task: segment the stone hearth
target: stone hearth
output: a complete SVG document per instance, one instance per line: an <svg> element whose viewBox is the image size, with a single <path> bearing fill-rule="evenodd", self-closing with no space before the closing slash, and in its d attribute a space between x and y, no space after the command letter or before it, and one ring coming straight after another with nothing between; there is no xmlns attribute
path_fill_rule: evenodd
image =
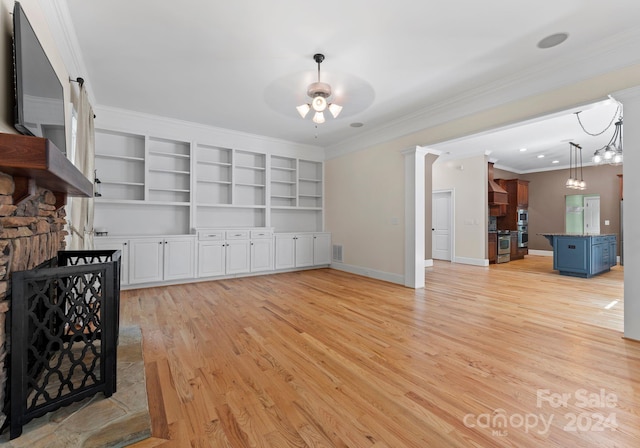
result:
<svg viewBox="0 0 640 448"><path fill-rule="evenodd" d="M85 448L122 447L151 436L151 424L148 407L142 350L142 339L139 327L120 327L117 368L117 392L108 399L99 394L55 411L33 420L24 426L23 435L9 442L7 430L0 438L0 446L8 448Z"/></svg>

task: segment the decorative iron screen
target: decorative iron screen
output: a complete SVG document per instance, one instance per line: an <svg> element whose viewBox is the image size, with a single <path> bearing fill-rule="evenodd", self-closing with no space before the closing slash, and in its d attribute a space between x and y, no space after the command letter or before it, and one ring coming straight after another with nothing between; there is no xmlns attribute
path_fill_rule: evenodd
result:
<svg viewBox="0 0 640 448"><path fill-rule="evenodd" d="M12 296L10 386L10 439L17 437L22 433L22 426L31 419L100 392L109 397L116 391L116 365L119 310L120 251L101 250L97 251L60 251L57 258L33 270L12 273Z"/></svg>

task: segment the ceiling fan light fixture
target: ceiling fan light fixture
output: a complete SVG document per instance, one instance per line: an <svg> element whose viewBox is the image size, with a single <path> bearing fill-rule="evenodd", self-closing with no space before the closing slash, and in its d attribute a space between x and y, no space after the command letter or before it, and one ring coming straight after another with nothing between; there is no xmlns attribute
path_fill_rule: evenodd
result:
<svg viewBox="0 0 640 448"><path fill-rule="evenodd" d="M334 118L336 118L340 113L343 107L333 103L328 103L327 99L331 96L332 91L330 85L320 81L320 63L326 58L321 54L315 54L314 59L318 66L318 81L310 84L307 89L307 94L311 99L311 104L302 105L297 107L298 112L304 119L308 113L312 108L315 112L312 121L317 124L325 123L325 118L323 112L328 108Z"/></svg>
<svg viewBox="0 0 640 448"><path fill-rule="evenodd" d="M312 120L313 122L317 124L321 124L325 122L325 118L323 112L319 111L317 111L314 116Z"/></svg>
<svg viewBox="0 0 640 448"><path fill-rule="evenodd" d="M342 111L343 107L338 105L334 103L328 105L328 107L330 112L334 118L337 118L341 111Z"/></svg>
<svg viewBox="0 0 640 448"><path fill-rule="evenodd" d="M326 109L327 105L326 99L322 96L319 95L314 97L312 101L312 105L313 109L317 112L322 112Z"/></svg>
<svg viewBox="0 0 640 448"><path fill-rule="evenodd" d="M305 104L301 105L296 107L296 108L301 117L304 119L309 112L311 108L309 104Z"/></svg>

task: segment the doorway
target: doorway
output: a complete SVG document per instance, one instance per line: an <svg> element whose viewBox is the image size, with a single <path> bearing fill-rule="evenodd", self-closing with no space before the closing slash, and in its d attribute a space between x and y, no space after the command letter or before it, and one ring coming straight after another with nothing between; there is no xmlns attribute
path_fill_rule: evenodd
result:
<svg viewBox="0 0 640 448"><path fill-rule="evenodd" d="M432 196L432 259L451 261L453 250L452 244L453 240L453 228L452 209L453 196L451 190L445 191L433 191Z"/></svg>
<svg viewBox="0 0 640 448"><path fill-rule="evenodd" d="M565 232L575 234L600 234L600 195L566 195L565 200L566 207L565 220Z"/></svg>

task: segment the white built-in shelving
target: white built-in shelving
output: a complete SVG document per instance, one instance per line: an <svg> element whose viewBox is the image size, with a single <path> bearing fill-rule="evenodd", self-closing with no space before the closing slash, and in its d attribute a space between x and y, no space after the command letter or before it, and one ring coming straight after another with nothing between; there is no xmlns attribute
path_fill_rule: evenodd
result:
<svg viewBox="0 0 640 448"><path fill-rule="evenodd" d="M274 227L275 232L319 232L323 230L323 163L291 156L276 155L268 152L206 143L116 130L96 129L96 170L101 182L102 197L96 199L96 227L106 228L110 234L189 234L194 228L213 227Z"/></svg>

